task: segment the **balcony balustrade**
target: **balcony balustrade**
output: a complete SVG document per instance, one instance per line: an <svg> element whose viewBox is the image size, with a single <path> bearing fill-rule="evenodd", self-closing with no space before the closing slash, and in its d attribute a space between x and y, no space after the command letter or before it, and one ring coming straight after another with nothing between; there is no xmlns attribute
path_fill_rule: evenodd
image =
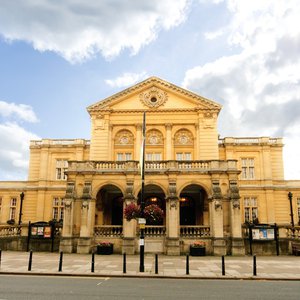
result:
<svg viewBox="0 0 300 300"><path fill-rule="evenodd" d="M212 171L216 172L237 171L237 160L212 160L190 161L179 161L172 160L168 161L145 161L145 173L161 173L173 171L190 173L197 172L201 172L206 173ZM135 172L139 172L139 161L69 161L68 168L68 173L77 172L107 173L114 173Z"/></svg>

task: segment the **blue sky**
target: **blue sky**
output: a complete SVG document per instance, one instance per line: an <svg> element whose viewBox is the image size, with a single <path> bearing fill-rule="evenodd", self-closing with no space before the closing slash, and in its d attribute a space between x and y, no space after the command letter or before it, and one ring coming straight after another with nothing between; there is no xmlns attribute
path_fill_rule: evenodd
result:
<svg viewBox="0 0 300 300"><path fill-rule="evenodd" d="M27 176L29 139L46 138L90 138L90 123L86 107L150 76L154 75L214 100L224 106L219 119L219 131L222 136L261 136L284 137L285 174L287 179L300 179L300 71L300 30L297 22L300 11L297 0L287 1L258 0L254 1L232 0L167 0L163 1L119 0L112 1L68 0L59 1L49 0L1 0L0 15L0 180L24 180Z"/></svg>

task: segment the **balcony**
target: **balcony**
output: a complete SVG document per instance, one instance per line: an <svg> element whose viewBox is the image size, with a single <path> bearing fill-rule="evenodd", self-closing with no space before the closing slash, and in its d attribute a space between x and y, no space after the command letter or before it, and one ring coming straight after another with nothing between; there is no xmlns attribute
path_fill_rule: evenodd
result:
<svg viewBox="0 0 300 300"><path fill-rule="evenodd" d="M237 168L237 160L210 160L188 161L180 161L171 160L167 161L145 161L145 173L152 174L173 172L188 173L194 173L225 172L239 172ZM134 173L138 173L140 169L140 165L138 161L69 161L68 170L68 174L81 172L97 174L110 173L126 173L130 172Z"/></svg>

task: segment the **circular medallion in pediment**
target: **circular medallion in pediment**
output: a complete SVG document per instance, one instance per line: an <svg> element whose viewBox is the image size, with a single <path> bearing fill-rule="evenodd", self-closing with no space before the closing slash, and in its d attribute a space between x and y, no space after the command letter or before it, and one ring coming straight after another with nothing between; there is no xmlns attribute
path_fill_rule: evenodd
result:
<svg viewBox="0 0 300 300"><path fill-rule="evenodd" d="M140 99L141 102L145 105L151 108L156 108L162 105L167 101L168 97L167 93L164 91L156 87L152 87L152 88L144 92L139 95Z"/></svg>

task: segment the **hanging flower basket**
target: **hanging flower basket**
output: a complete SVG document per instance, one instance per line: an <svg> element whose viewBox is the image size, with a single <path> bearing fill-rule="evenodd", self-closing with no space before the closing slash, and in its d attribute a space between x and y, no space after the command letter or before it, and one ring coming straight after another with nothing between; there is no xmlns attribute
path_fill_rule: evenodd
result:
<svg viewBox="0 0 300 300"><path fill-rule="evenodd" d="M144 210L144 216L146 219L146 224L153 225L157 225L161 223L163 219L164 213L162 209L157 205L156 204L153 204L146 206Z"/></svg>
<svg viewBox="0 0 300 300"><path fill-rule="evenodd" d="M140 215L140 206L132 202L133 203L127 204L124 210L124 216L127 221L138 218Z"/></svg>

